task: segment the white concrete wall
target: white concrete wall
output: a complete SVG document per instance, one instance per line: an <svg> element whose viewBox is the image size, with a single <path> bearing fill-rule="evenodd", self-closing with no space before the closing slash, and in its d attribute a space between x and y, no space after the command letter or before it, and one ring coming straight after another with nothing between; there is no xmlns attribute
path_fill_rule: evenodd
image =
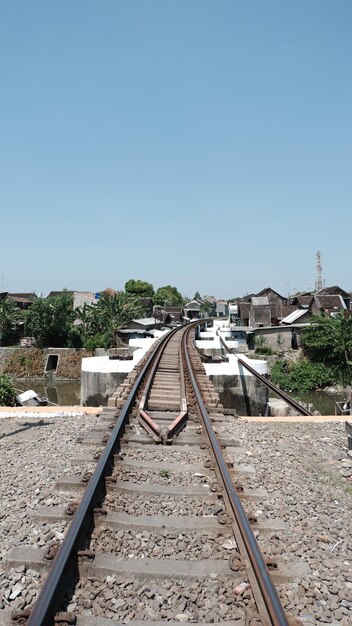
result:
<svg viewBox="0 0 352 626"><path fill-rule="evenodd" d="M167 330L165 331L155 331L155 336L152 338L139 338L130 339L129 344L132 347L138 348L133 352L133 358L129 360L109 359L109 356L86 357L82 359L81 370L86 372L109 373L118 372L127 373L133 370L135 366L143 357L149 349L161 336L171 331Z"/></svg>
<svg viewBox="0 0 352 626"><path fill-rule="evenodd" d="M228 320L216 320L212 327L200 333L200 339L196 341L196 345L199 349L210 350L221 350L221 346L220 337L224 340L227 346L231 349L239 347L240 341L230 339L231 335L230 328ZM229 375L238 375L242 374L246 376L253 376L246 368L240 366L236 355L228 354L228 362L218 363L204 363L205 370L208 376L212 375L216 376ZM247 362L254 369L259 373L263 375L268 374L268 366L266 361L257 359L249 359L241 353L240 358ZM206 341L205 337L209 338Z"/></svg>
<svg viewBox="0 0 352 626"><path fill-rule="evenodd" d="M231 376L238 375L253 376L247 369L240 365L236 355L229 354L228 362L216 363L203 363L207 376ZM241 353L240 358L245 361L260 374L264 375L268 373L268 365L266 361L260 360L249 359L242 354Z"/></svg>

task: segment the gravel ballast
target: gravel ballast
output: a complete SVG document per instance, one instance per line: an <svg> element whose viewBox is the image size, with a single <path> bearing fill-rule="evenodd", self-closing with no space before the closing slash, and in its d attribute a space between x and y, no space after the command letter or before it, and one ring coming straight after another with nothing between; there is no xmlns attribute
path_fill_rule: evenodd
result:
<svg viewBox="0 0 352 626"><path fill-rule="evenodd" d="M290 567L291 563L301 563L309 567L308 573L280 585L279 590L285 608L308 626L319 624L350 626L352 622L352 550L351 527L352 483L352 459L346 455L347 438L343 422L250 423L235 418L229 423L216 426L222 435L238 440L238 448L225 450L226 458L233 460L236 465L249 464L254 467L255 474L240 476L244 488L251 489L265 486L268 497L244 501L244 507L259 519L285 521L285 530L258 533L258 540L266 556L275 556ZM38 522L33 516L40 505L51 505L70 500L70 494L56 493L54 485L59 476L72 472L71 458L82 453L82 447L76 440L78 433L98 424L100 418L90 415L79 415L74 417L8 418L0 420L1 511L0 516L0 608L22 609L32 604L40 585L42 574L24 566L7 569L6 558L13 548L20 546L44 546L55 540L61 541L67 526L66 522ZM178 583L170 581L169 596L161 593L162 584L156 581L159 590L141 591L141 584L132 579L127 585L118 579L109 578L110 614L127 622L131 619L178 619L177 615L187 615L189 620L208 621L215 616L209 602L214 594L222 606L220 620L244 618L252 597L237 599L231 609L231 587L218 590L213 582L207 582L202 599L187 598ZM205 505L193 498L163 496L162 507L158 496L149 496L152 512L147 511L142 498L133 494L129 497L110 494L110 509L131 514L188 515L207 515L211 513L212 501ZM166 552L174 541L183 551L186 538L170 534L170 545L165 537L160 546L164 558L169 556ZM89 612L89 600L81 588L72 602L81 605ZM170 451L170 459L184 463L195 462L195 458L189 459L182 453ZM144 543L145 552L153 551L157 538L151 535ZM131 555L137 546L129 533L126 548ZM192 545L190 558L205 550L204 546ZM140 459L139 452L131 450L126 454L130 458ZM125 478L134 478L134 470L129 468ZM155 460L155 452L149 450L147 460ZM171 478L160 475L160 483ZM102 607L106 599L101 587ZM136 540L142 544L146 538L142 536Z"/></svg>
<svg viewBox="0 0 352 626"><path fill-rule="evenodd" d="M53 417L50 413L46 415L42 413L33 417L21 414L15 417L0 418L0 472L1 476L0 491L1 508L0 517L0 608L23 609L32 604L36 596L44 574L23 566L6 568L6 559L13 549L21 546L44 547L56 541L61 542L68 522L46 523L35 520L34 515L39 505L53 506L71 500L70 495L56 492L55 483L58 477L64 473L72 471L70 464L72 456L81 453L81 446L76 442L77 434L80 430L88 429L100 420L97 416L80 413L73 416Z"/></svg>

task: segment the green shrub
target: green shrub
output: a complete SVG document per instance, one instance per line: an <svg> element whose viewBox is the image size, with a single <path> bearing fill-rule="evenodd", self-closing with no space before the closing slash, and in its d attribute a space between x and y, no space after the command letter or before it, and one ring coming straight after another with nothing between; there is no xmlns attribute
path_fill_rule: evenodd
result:
<svg viewBox="0 0 352 626"><path fill-rule="evenodd" d="M15 390L13 386L11 378L4 374L0 374L0 406L13 406L15 402L15 394L16 396Z"/></svg>
<svg viewBox="0 0 352 626"><path fill-rule="evenodd" d="M269 356L273 354L273 350L270 347L266 346L262 346L264 347L255 348L255 353L261 355L267 355Z"/></svg>
<svg viewBox="0 0 352 626"><path fill-rule="evenodd" d="M93 350L97 348L103 348L107 349L111 346L112 338L110 333L98 333L94 335L87 337L84 343L84 348L87 350Z"/></svg>
<svg viewBox="0 0 352 626"><path fill-rule="evenodd" d="M256 354L265 355L272 355L273 353L272 349L266 345L266 341L265 337L261 335L257 335L255 338L255 352Z"/></svg>
<svg viewBox="0 0 352 626"><path fill-rule="evenodd" d="M324 363L327 367L332 368L340 382L345 385L351 384L352 380L352 317L345 319L344 314L340 311L336 317L318 317L312 318L311 324L304 329L301 338L303 350L305 355L311 362L318 363Z"/></svg>
<svg viewBox="0 0 352 626"><path fill-rule="evenodd" d="M337 378L334 369L322 363L312 363L305 359L295 363L290 363L283 360L278 360L273 367L271 371L271 381L282 389L288 391L294 391L305 392L324 387L336 383Z"/></svg>
<svg viewBox="0 0 352 626"><path fill-rule="evenodd" d="M81 333L79 327L71 327L68 332L67 341L67 347L73 348L77 349L82 348L83 344Z"/></svg>

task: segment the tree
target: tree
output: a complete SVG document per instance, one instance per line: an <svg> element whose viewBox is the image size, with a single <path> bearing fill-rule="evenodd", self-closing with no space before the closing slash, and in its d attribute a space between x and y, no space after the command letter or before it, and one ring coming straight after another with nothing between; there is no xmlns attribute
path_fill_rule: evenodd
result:
<svg viewBox="0 0 352 626"><path fill-rule="evenodd" d="M94 334L97 332L96 325L96 317L95 313L96 305L90 305L85 302L82 307L77 307L74 312L75 314L75 319L80 321L79 328L81 335L83 343L87 337Z"/></svg>
<svg viewBox="0 0 352 626"><path fill-rule="evenodd" d="M200 312L204 317L208 317L212 311L213 306L212 305L209 301L203 301L200 306Z"/></svg>
<svg viewBox="0 0 352 626"><path fill-rule="evenodd" d="M19 321L23 315L21 311L13 301L8 299L0 300L0 346L7 345L11 344L15 340L17 332L17 325Z"/></svg>
<svg viewBox="0 0 352 626"><path fill-rule="evenodd" d="M73 298L72 294L64 292L60 295L47 298L36 298L30 308L26 313L26 330L27 334L34 337L39 346L62 347L67 347L70 343L70 336L73 330L73 322L75 318L75 313L73 310Z"/></svg>
<svg viewBox="0 0 352 626"><path fill-rule="evenodd" d="M302 335L302 346L305 354L312 362L319 363L324 363L326 366L331 367L338 373L343 383L348 384L351 382L352 366L352 318L345 319L343 313L339 313L337 317L316 317L312 319L311 325L303 330Z"/></svg>
<svg viewBox="0 0 352 626"><path fill-rule="evenodd" d="M131 279L125 283L125 291L128 296L143 297L147 297L152 298L154 294L154 288L152 284L146 281Z"/></svg>
<svg viewBox="0 0 352 626"><path fill-rule="evenodd" d="M196 291L196 292L193 299L196 300L201 300L201 296L199 292L200 291Z"/></svg>
<svg viewBox="0 0 352 626"><path fill-rule="evenodd" d="M114 294L104 292L101 294L97 304L94 308L95 326L97 333L111 333L111 336L114 337L116 345L118 341L117 334L117 330L123 325L142 314L142 308L140 304L137 300L133 300L123 291L119 291Z"/></svg>
<svg viewBox="0 0 352 626"><path fill-rule="evenodd" d="M168 286L160 287L155 293L154 300L155 304L162 306L166 303L170 306L183 306L183 298L179 291L178 291L176 287L172 287L171 285L166 285Z"/></svg>
<svg viewBox="0 0 352 626"><path fill-rule="evenodd" d="M8 376L4 374L0 374L0 406L13 406L16 393L11 380Z"/></svg>

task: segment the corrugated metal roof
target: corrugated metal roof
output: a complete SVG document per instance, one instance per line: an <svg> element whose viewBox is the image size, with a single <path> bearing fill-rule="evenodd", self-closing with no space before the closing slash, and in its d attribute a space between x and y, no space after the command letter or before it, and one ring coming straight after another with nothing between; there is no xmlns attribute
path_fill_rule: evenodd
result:
<svg viewBox="0 0 352 626"><path fill-rule="evenodd" d="M148 318L143 318L133 319L132 321L141 325L146 326L155 324L155 319L154 317L150 317Z"/></svg>
<svg viewBox="0 0 352 626"><path fill-rule="evenodd" d="M280 324L291 324L298 319L307 313L307 309L297 309L281 320Z"/></svg>

